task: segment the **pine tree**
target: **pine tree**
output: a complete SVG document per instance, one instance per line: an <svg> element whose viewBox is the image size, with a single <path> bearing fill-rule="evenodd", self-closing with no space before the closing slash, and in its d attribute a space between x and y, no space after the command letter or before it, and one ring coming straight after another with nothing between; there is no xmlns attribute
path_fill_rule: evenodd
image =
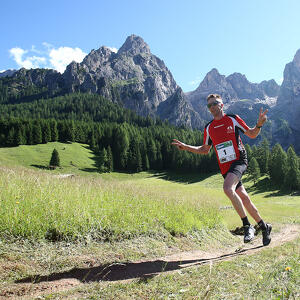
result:
<svg viewBox="0 0 300 300"><path fill-rule="evenodd" d="M289 146L287 153L287 165L288 169L286 175L285 182L285 186L289 191L294 190L300 190L300 179L299 162L298 158L293 148Z"/></svg>
<svg viewBox="0 0 300 300"><path fill-rule="evenodd" d="M264 138L260 145L257 147L257 151L255 151L255 157L259 165L261 172L261 173L265 174L268 173L269 168L270 158L271 154L269 148L269 143L267 139L265 138Z"/></svg>
<svg viewBox="0 0 300 300"><path fill-rule="evenodd" d="M252 157L249 163L248 171L251 179L255 182L254 183L255 185L260 176L261 175L259 165L257 161L254 157Z"/></svg>
<svg viewBox="0 0 300 300"><path fill-rule="evenodd" d="M150 167L148 156L147 153L146 153L143 158L143 169L147 171L148 169L149 171Z"/></svg>
<svg viewBox="0 0 300 300"><path fill-rule="evenodd" d="M51 141L53 142L58 141L59 136L58 135L58 131L57 124L56 120L51 120L50 124L51 134Z"/></svg>
<svg viewBox="0 0 300 300"><path fill-rule="evenodd" d="M157 148L154 140L152 138L149 143L151 143L148 146L148 155L150 166L151 169L155 169L156 165L157 155Z"/></svg>
<svg viewBox="0 0 300 300"><path fill-rule="evenodd" d="M49 165L55 167L59 167L60 165L60 160L58 151L55 148L52 153L52 154Z"/></svg>
<svg viewBox="0 0 300 300"><path fill-rule="evenodd" d="M107 151L107 166L108 172L112 172L114 169L113 156L112 151L110 146L108 146Z"/></svg>
<svg viewBox="0 0 300 300"><path fill-rule="evenodd" d="M45 120L42 126L42 143L47 143L51 141L51 133L50 122L49 124L48 120Z"/></svg>
<svg viewBox="0 0 300 300"><path fill-rule="evenodd" d="M125 170L127 165L127 159L129 147L129 139L127 131L124 126L118 126L115 131L114 135L113 148L114 161L117 169Z"/></svg>
<svg viewBox="0 0 300 300"><path fill-rule="evenodd" d="M287 156L280 144L277 143L273 148L271 154L271 159L269 169L271 180L275 185L279 187L283 185L285 177L286 177L287 169Z"/></svg>
<svg viewBox="0 0 300 300"><path fill-rule="evenodd" d="M107 151L104 147L100 152L99 159L99 168L98 166L99 172L108 172L108 166L107 168L108 162L108 158Z"/></svg>
<svg viewBox="0 0 300 300"><path fill-rule="evenodd" d="M247 156L249 163L252 157L252 150L249 144L247 144L246 143L245 148L247 155Z"/></svg>
<svg viewBox="0 0 300 300"><path fill-rule="evenodd" d="M130 144L128 156L128 168L129 170L134 172L138 172L142 171L142 159L139 147L139 144L136 138L133 138Z"/></svg>
<svg viewBox="0 0 300 300"><path fill-rule="evenodd" d="M41 144L42 142L42 131L41 127L40 122L35 122L35 124L33 126L33 143L36 144Z"/></svg>

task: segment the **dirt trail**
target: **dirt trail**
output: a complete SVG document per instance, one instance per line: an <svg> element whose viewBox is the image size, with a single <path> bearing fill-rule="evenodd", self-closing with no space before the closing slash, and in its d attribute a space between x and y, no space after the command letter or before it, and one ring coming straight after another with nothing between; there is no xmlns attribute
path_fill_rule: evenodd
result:
<svg viewBox="0 0 300 300"><path fill-rule="evenodd" d="M125 282L137 279L141 280L159 275L160 273L176 271L197 265L209 264L215 262L230 260L242 255L251 255L260 251L266 248L262 246L261 236L259 234L251 244L244 244L241 248L234 247L222 249L214 249L209 252L199 251L184 252L159 258L155 260L141 261L130 263L118 263L87 268L76 268L66 272L60 273L54 273L47 276L42 276L38 275L22 279L6 288L0 292L0 299L5 299L14 298L14 299L30 297L67 290L85 283L102 281L117 282ZM300 226L294 225L287 225L280 230L280 232L272 234L272 242L267 248L274 248L295 239L299 236Z"/></svg>

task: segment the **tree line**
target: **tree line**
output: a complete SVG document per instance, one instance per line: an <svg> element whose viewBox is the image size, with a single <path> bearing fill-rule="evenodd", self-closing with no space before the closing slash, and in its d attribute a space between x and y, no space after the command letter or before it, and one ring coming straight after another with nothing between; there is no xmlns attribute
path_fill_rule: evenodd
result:
<svg viewBox="0 0 300 300"><path fill-rule="evenodd" d="M255 184L261 175L268 175L270 179L271 184L275 187L277 187L287 191L300 190L300 159L295 152L293 147L291 145L285 152L279 143L275 144L271 150L267 139L264 139L259 146L252 146L246 145L246 149L248 156L249 163L248 172L250 176L254 181Z"/></svg>
<svg viewBox="0 0 300 300"><path fill-rule="evenodd" d="M149 116L145 117L139 116L134 112L108 100L99 95L75 93L52 98L35 100L27 103L11 104L0 104L0 147L11 147L25 144L30 145L57 141L64 142L77 142L89 144L92 149L98 156L97 167L101 172L108 172L114 170L137 172L144 170L168 170L195 171L203 173L209 173L219 171L214 151L207 156L196 155L183 151L179 151L171 145L172 138L176 138L192 145L201 145L203 136L201 131L184 128L179 128L169 125L167 121L162 121ZM286 153L278 143L271 150L268 142L265 138L259 146L246 146L249 162L249 172L255 182L260 174L269 174L272 183L276 186L283 185L290 189L299 189L299 159L291 146Z"/></svg>
<svg viewBox="0 0 300 300"><path fill-rule="evenodd" d="M134 124L124 123L123 124L106 122L99 123L93 122L86 122L71 120L39 119L35 120L31 119L0 119L0 147L11 147L21 145L31 145L56 141L63 142L77 142L89 144L91 148L99 157L98 166L99 170L106 171L118 170L123 171L137 172L150 169L155 170L168 170L197 171L208 173L218 171L214 151L207 156L196 156L190 153L179 151L171 145L172 138L179 138L191 144L202 144L203 135L201 131L194 131L187 129L173 127L167 124L153 125L146 127L141 127Z"/></svg>

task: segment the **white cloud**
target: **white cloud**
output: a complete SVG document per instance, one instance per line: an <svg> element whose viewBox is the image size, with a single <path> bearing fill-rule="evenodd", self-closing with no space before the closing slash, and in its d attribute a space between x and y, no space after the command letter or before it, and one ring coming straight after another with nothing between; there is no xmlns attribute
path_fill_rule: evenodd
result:
<svg viewBox="0 0 300 300"><path fill-rule="evenodd" d="M10 54L10 56L12 56L16 63L20 66L22 66L23 62L22 58L23 56L27 51L24 50L18 47L14 47L16 48L13 48L9 50Z"/></svg>
<svg viewBox="0 0 300 300"><path fill-rule="evenodd" d="M67 65L73 61L81 62L86 55L80 48L62 47L56 48L52 45L45 42L42 44L44 49L37 49L33 44L30 50L25 50L21 48L17 47L13 48L9 50L10 55L14 60L19 67L23 67L27 69L36 68L53 68L62 73L65 69ZM40 54L38 56L34 54Z"/></svg>
<svg viewBox="0 0 300 300"><path fill-rule="evenodd" d="M49 54L50 60L51 65L58 71L62 73L65 69L67 65L73 61L77 62L81 62L86 55L80 48L60 47L57 49L52 49Z"/></svg>
<svg viewBox="0 0 300 300"><path fill-rule="evenodd" d="M32 55L34 56L28 56L24 58L23 57L29 52L36 52L31 50L28 51L18 47L16 47L9 50L11 58L12 56L13 58L19 67L23 67L27 69L36 68L38 68L47 63L47 61L45 57L38 56Z"/></svg>

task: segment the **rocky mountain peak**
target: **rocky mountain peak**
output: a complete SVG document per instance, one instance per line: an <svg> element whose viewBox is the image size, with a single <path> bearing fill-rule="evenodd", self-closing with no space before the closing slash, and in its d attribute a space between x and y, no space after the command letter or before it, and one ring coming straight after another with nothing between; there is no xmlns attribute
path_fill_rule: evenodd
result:
<svg viewBox="0 0 300 300"><path fill-rule="evenodd" d="M100 67L104 64L108 62L110 59L116 55L109 47L103 46L98 49L99 50L94 50L94 49L86 56L82 62L83 67L85 64L89 70L94 72Z"/></svg>
<svg viewBox="0 0 300 300"><path fill-rule="evenodd" d="M245 75L237 72L236 72L232 74L227 77L227 79L232 80L237 80L241 81L248 82L248 81Z"/></svg>
<svg viewBox="0 0 300 300"><path fill-rule="evenodd" d="M300 48L296 53L294 57L293 62L296 67L300 69Z"/></svg>
<svg viewBox="0 0 300 300"><path fill-rule="evenodd" d="M0 72L0 77L4 77L9 76L9 77L11 76L16 72L18 71L14 69L7 69L9 70L5 70Z"/></svg>
<svg viewBox="0 0 300 300"><path fill-rule="evenodd" d="M147 54L151 54L150 49L147 43L145 43L143 39L140 37L133 34L127 38L125 42L119 50L118 53L119 55L123 53L125 53L131 55L135 55L143 53Z"/></svg>
<svg viewBox="0 0 300 300"><path fill-rule="evenodd" d="M212 70L208 72L203 80L200 84L197 90L201 90L206 87L206 88L217 83L221 82L225 77L220 74L216 68L213 68Z"/></svg>

